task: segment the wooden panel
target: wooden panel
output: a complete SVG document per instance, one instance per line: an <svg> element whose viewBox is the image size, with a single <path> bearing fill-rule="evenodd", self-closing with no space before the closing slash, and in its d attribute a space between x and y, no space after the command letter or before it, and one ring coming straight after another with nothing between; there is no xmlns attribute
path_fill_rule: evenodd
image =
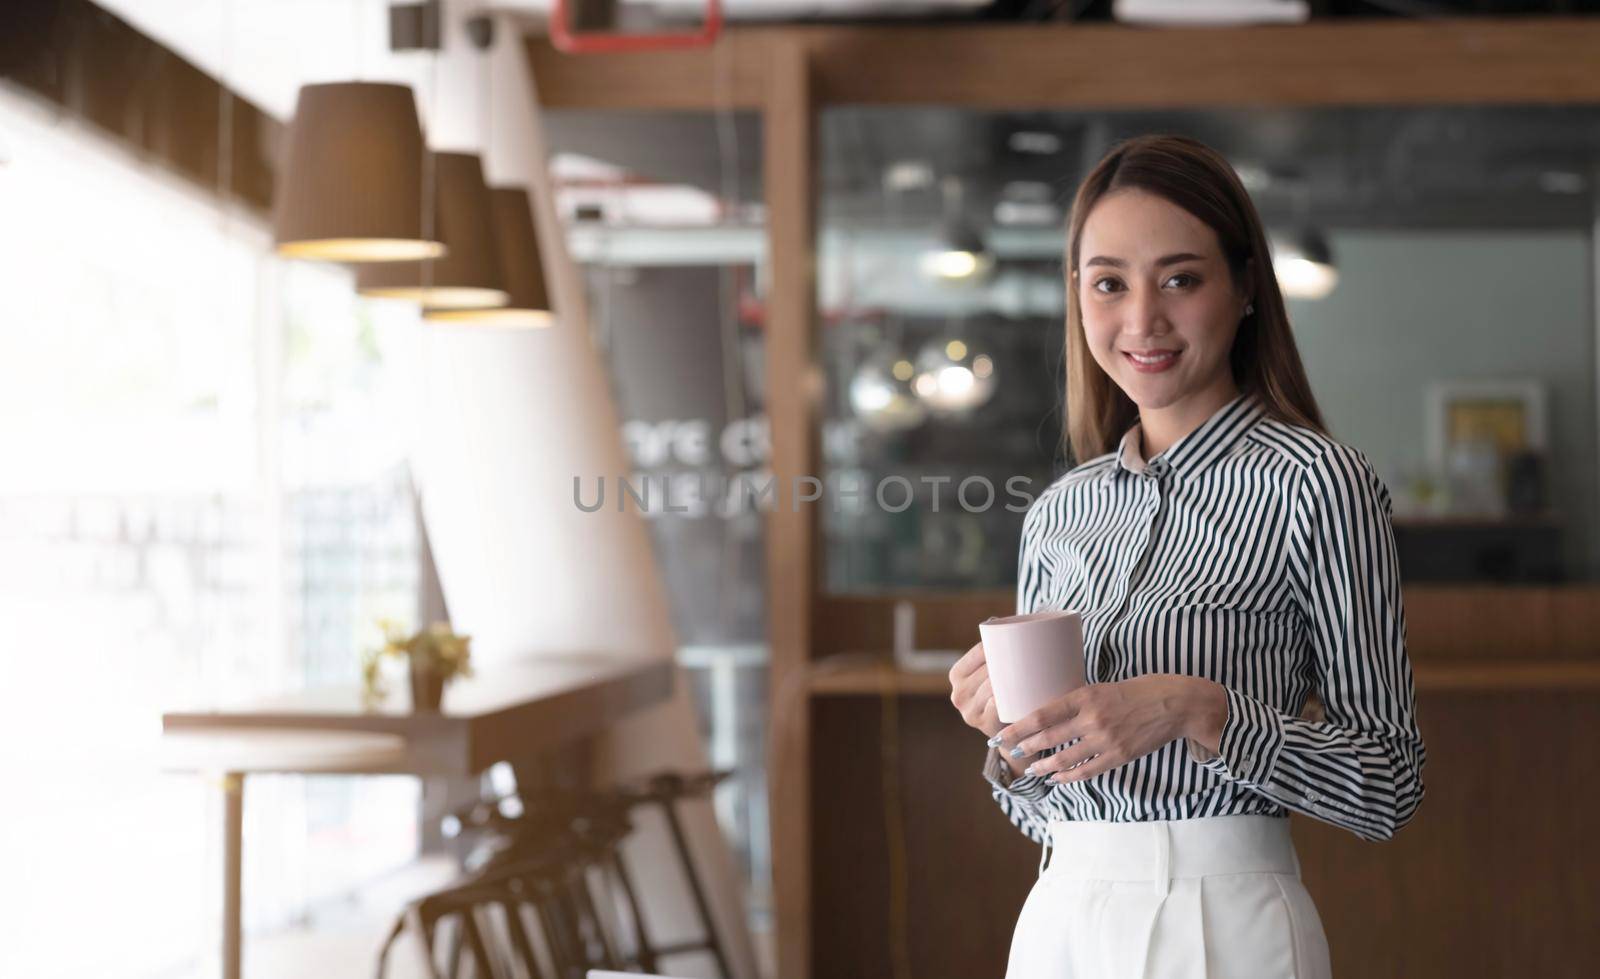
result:
<svg viewBox="0 0 1600 979"><path fill-rule="evenodd" d="M1600 947L1592 928L1600 916L1600 838L1591 827L1600 787L1594 777L1593 746L1600 741L1600 699L1592 695L1432 695L1421 697L1418 710L1429 758L1423 775L1427 793L1415 820L1386 844L1370 844L1323 824L1296 818L1295 834L1306 883L1319 904L1332 949L1335 975L1383 979L1471 976L1600 976Z"/></svg>
<svg viewBox="0 0 1600 979"><path fill-rule="evenodd" d="M1381 979L1529 975L1576 976L1600 974L1600 944L1592 936L1592 922L1600 919L1600 837L1587 825L1600 800L1589 752L1600 739L1600 696L1567 694L1471 695L1424 693L1418 706L1428 751L1427 795L1417 817L1390 842L1376 844L1299 816L1293 818L1307 884L1319 907L1332 944L1335 975ZM816 976L891 976L895 921L902 921L912 977L1001 974L1017 914L1035 878L1039 852L994 807L980 773L983 742L943 700L902 700L894 725L899 741L885 754L884 701L874 698L823 698L815 706L813 845L819 856L815 876L813 951ZM892 916L891 887L897 879L907 905L903 917ZM897 872L889 859L899 837L908 857ZM887 791L883 771L897 773L898 804Z"/></svg>
<svg viewBox="0 0 1600 979"><path fill-rule="evenodd" d="M1527 588L1410 586L1405 589L1408 646L1414 658L1504 658L1508 656L1557 659L1591 656L1600 651L1600 585L1575 585L1563 587L1533 587Z"/></svg>
<svg viewBox="0 0 1600 979"><path fill-rule="evenodd" d="M253 104L231 92L169 48L143 34L109 12L85 0L7 2L9 16L0 32L0 75L77 119L87 123L133 156L183 178L205 194L229 197L260 215L269 210L274 180L270 151L285 127ZM224 145L231 151L226 168L221 165Z"/></svg>
<svg viewBox="0 0 1600 979"><path fill-rule="evenodd" d="M772 472L780 487L794 487L798 477L815 471L814 376L815 287L813 242L815 200L813 191L815 142L810 80L804 54L796 44L774 44L770 50L770 82L764 117L764 178L768 212L768 244L772 281L765 355L767 406L772 438ZM812 863L807 824L809 727L804 678L810 645L815 573L814 507L789 505L788 493L780 490L779 504L768 513L766 530L772 731L768 768L778 971L781 979L802 979L809 975L809 883Z"/></svg>
<svg viewBox="0 0 1600 979"><path fill-rule="evenodd" d="M985 747L976 732L965 726L948 702L902 700L897 717L876 699L817 701L812 779L817 791L811 807L815 852L829 855L815 866L813 975L817 977L997 977L1003 975L1013 922L1034 879L1040 851L1008 823L992 801L980 773ZM895 970L896 947L909 969ZM904 858L890 861L898 849Z"/></svg>
<svg viewBox="0 0 1600 979"><path fill-rule="evenodd" d="M1001 109L1157 108L1282 105L1581 103L1600 101L1600 75L1594 52L1600 49L1600 21L1590 18L1457 19L1324 21L1305 25L1196 29L1148 29L1106 24L978 24L757 28L726 31L717 49L572 58L555 52L543 39L529 39L528 51L543 105L552 108L624 108L713 109L720 103L715 79L724 78L723 104L749 108L761 104L762 78L776 46L802 44L812 61L818 104L912 104Z"/></svg>
<svg viewBox="0 0 1600 979"><path fill-rule="evenodd" d="M1594 53L1600 49L1600 22L1578 19L1470 20L1316 22L1308 25L1201 29L1145 29L1115 25L999 25L820 32L810 38L819 77L819 100L829 103L890 103L999 108L1174 107L1275 105L1462 104L1600 101L1600 74Z"/></svg>
<svg viewBox="0 0 1600 979"><path fill-rule="evenodd" d="M921 649L966 649L978 641L977 623L992 616L1014 614L1015 596L1012 590L956 592L909 592L866 595L819 595L814 616L815 639L812 653L817 659L845 653L888 650L893 648L893 608L898 601L909 601L915 608L915 647Z"/></svg>

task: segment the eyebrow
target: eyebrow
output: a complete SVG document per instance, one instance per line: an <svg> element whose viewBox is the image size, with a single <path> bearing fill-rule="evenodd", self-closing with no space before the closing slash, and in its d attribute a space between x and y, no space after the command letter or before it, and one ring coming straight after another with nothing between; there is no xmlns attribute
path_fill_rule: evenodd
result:
<svg viewBox="0 0 1600 979"><path fill-rule="evenodd" d="M1197 260L1203 260L1204 256L1185 252L1166 255L1156 261L1157 268L1186 261ZM1109 266L1117 268L1127 268L1127 263L1121 259L1105 256L1096 256L1089 259L1084 263L1085 267L1094 266Z"/></svg>

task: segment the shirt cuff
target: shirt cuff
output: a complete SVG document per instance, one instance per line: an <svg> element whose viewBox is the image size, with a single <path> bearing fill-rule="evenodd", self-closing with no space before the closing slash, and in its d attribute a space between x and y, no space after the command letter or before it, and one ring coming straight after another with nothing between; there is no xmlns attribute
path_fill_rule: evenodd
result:
<svg viewBox="0 0 1600 979"><path fill-rule="evenodd" d="M999 753L999 748L989 748L983 768L983 776L996 790L1016 798L1030 802L1038 802L1048 795L1054 787L1041 776L1015 776L1006 761Z"/></svg>
<svg viewBox="0 0 1600 979"><path fill-rule="evenodd" d="M1214 752L1190 738L1185 738L1190 760L1204 769L1222 777L1258 786L1266 786L1286 741L1282 714L1273 707L1226 687L1227 715L1222 731L1218 752Z"/></svg>

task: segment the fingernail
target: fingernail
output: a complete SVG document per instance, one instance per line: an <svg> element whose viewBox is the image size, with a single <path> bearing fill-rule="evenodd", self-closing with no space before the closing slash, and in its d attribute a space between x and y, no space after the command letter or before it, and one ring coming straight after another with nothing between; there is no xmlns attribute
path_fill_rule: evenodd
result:
<svg viewBox="0 0 1600 979"><path fill-rule="evenodd" d="M1047 777L1045 781L1049 784L1060 784L1063 780L1058 773L1054 773Z"/></svg>
<svg viewBox="0 0 1600 979"><path fill-rule="evenodd" d="M1025 753L1022 747L1019 745L1010 750L1009 754L1013 758L1019 758L1023 757Z"/></svg>
<svg viewBox="0 0 1600 979"><path fill-rule="evenodd" d="M1034 776L1036 773L1034 765L1029 765L1023 772L1024 776Z"/></svg>
<svg viewBox="0 0 1600 979"><path fill-rule="evenodd" d="M1000 745L1002 741L1002 737L998 734L987 740L987 746L992 748Z"/></svg>

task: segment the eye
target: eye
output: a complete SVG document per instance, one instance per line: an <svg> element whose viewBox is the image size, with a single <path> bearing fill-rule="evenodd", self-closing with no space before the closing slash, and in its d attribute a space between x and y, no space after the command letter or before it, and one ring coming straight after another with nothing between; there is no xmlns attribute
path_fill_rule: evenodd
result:
<svg viewBox="0 0 1600 979"><path fill-rule="evenodd" d="M1092 287L1095 291L1107 294L1116 292L1122 290L1123 286L1120 280L1110 276L1100 278L1093 283Z"/></svg>
<svg viewBox="0 0 1600 979"><path fill-rule="evenodd" d="M1171 276L1166 280L1166 284L1181 289L1190 288L1200 283L1198 277L1189 272L1180 272Z"/></svg>

